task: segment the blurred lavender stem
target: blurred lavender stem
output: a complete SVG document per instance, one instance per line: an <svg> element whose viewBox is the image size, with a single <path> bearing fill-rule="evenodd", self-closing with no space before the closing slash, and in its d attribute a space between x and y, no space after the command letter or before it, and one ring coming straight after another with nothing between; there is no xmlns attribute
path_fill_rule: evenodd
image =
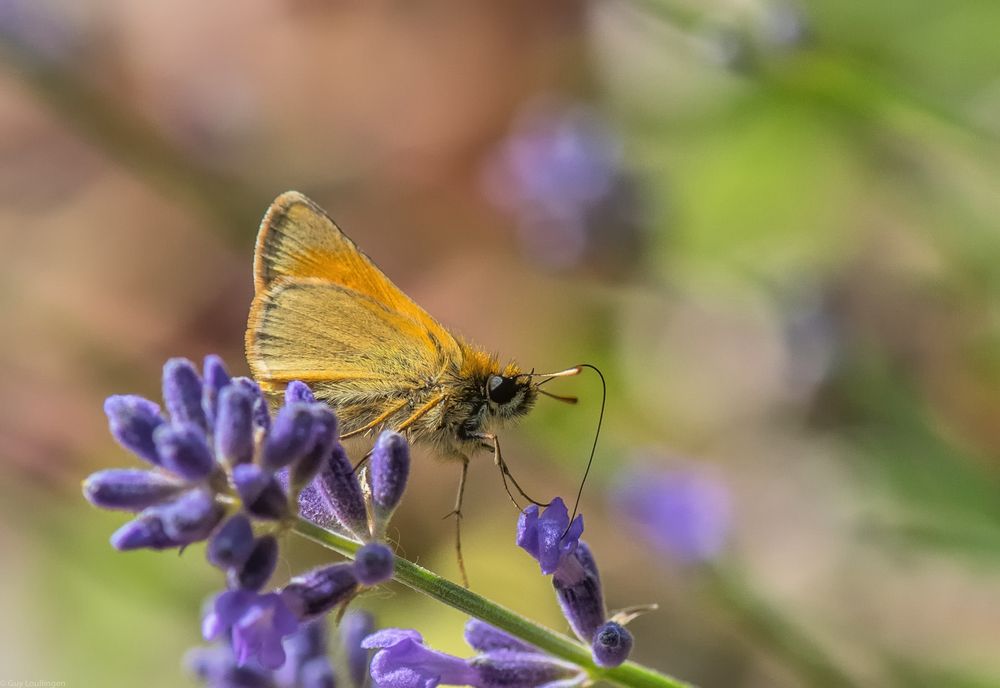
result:
<svg viewBox="0 0 1000 688"><path fill-rule="evenodd" d="M580 666L595 680L605 680L621 686L636 688L693 688L689 684L633 662L627 662L613 669L603 669L594 665L589 648L561 634L556 633L521 616L408 560L397 557L393 579L415 590L496 627L555 656ZM293 530L304 537L347 557L352 559L362 544L344 536L320 527L299 517L294 523Z"/></svg>
<svg viewBox="0 0 1000 688"><path fill-rule="evenodd" d="M807 631L798 625L757 592L755 587L739 566L721 562L707 564L703 569L708 593L716 598L735 618L736 622L745 628L753 638L759 639L763 643L788 666L797 672L806 684L820 688L860 688L860 683L843 671L820 645L812 639Z"/></svg>

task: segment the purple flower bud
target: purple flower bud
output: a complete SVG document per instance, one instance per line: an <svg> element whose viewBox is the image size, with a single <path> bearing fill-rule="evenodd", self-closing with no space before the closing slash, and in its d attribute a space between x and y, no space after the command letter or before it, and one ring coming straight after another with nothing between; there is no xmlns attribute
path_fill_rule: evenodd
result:
<svg viewBox="0 0 1000 688"><path fill-rule="evenodd" d="M339 442L338 425L336 417L330 408L314 403L311 407L314 418L312 448L291 468L291 483L294 489L300 489L312 481L315 476L326 462L333 449Z"/></svg>
<svg viewBox="0 0 1000 688"><path fill-rule="evenodd" d="M231 466L252 462L254 447L253 409L256 398L251 390L243 386L230 386L222 390L218 400L218 409L214 436L216 452L219 458L225 461Z"/></svg>
<svg viewBox="0 0 1000 688"><path fill-rule="evenodd" d="M613 621L609 621L598 628L594 636L592 644L592 652L595 663L599 666L607 668L619 666L629 657L633 644L632 634L623 626Z"/></svg>
<svg viewBox="0 0 1000 688"><path fill-rule="evenodd" d="M154 434L154 441L161 458L162 466L188 481L199 481L209 476L215 467L215 461L205 439L204 431L189 422L182 424L165 424L157 428Z"/></svg>
<svg viewBox="0 0 1000 688"><path fill-rule="evenodd" d="M299 672L299 688L336 688L336 684L334 672L329 660L325 657L314 657L303 664Z"/></svg>
<svg viewBox="0 0 1000 688"><path fill-rule="evenodd" d="M426 647L420 634L414 630L390 628L381 630L366 638L361 645L365 648L378 650L371 662L371 676L378 688L435 688L438 684L480 686L479 673L464 660ZM536 685L511 683L511 685Z"/></svg>
<svg viewBox="0 0 1000 688"><path fill-rule="evenodd" d="M233 480L246 511L257 518L269 520L281 520L289 514L288 498L281 485L274 475L265 471L255 464L240 464L233 469Z"/></svg>
<svg viewBox="0 0 1000 688"><path fill-rule="evenodd" d="M372 542L362 546L355 555L354 572L359 582L365 585L373 586L390 579L394 571L394 555L391 549L383 543Z"/></svg>
<svg viewBox="0 0 1000 688"><path fill-rule="evenodd" d="M253 412L254 424L257 428L268 430L271 424L268 404L258 384L250 378L242 377L237 377L232 380L233 385L247 389L254 397Z"/></svg>
<svg viewBox="0 0 1000 688"><path fill-rule="evenodd" d="M310 619L325 613L342 602L349 600L357 590L358 584L353 565L348 563L340 563L334 565L316 569L294 578L290 582L281 592L284 601L300 620Z"/></svg>
<svg viewBox="0 0 1000 688"><path fill-rule="evenodd" d="M542 573L548 575L554 573L564 559L570 555L576 548L584 527L582 515L578 515L570 525L568 511L562 499L556 497L540 516L537 505L531 505L522 512L518 522L516 543L539 562Z"/></svg>
<svg viewBox="0 0 1000 688"><path fill-rule="evenodd" d="M303 382L299 380L294 380L286 386L285 393L285 404L290 405L297 402L312 403L317 402L310 388Z"/></svg>
<svg viewBox="0 0 1000 688"><path fill-rule="evenodd" d="M264 443L261 462L265 468L274 471L298 461L312 447L315 418L310 405L299 403L282 406L276 416L272 427Z"/></svg>
<svg viewBox="0 0 1000 688"><path fill-rule="evenodd" d="M111 536L110 541L113 547L120 551L126 551L143 548L158 550L176 547L180 544L168 536L165 531L161 519L154 513L145 513L118 528Z"/></svg>
<svg viewBox="0 0 1000 688"><path fill-rule="evenodd" d="M214 425L217 417L219 398L222 390L229 385L231 380L220 356L211 354L205 357L203 368L204 382L202 396L202 406L209 428Z"/></svg>
<svg viewBox="0 0 1000 688"><path fill-rule="evenodd" d="M108 509L120 509L130 511L138 511L171 498L184 489L184 485L158 472L134 469L108 469L91 475L83 482L83 491L86 498L96 506Z"/></svg>
<svg viewBox="0 0 1000 688"><path fill-rule="evenodd" d="M541 652L538 648L523 641L485 622L473 618L466 623L464 635L467 643L473 648L480 652L487 653L502 650L520 652Z"/></svg>
<svg viewBox="0 0 1000 688"><path fill-rule="evenodd" d="M368 673L369 651L362 647L363 640L374 631L374 619L370 613L362 610L352 610L345 614L339 626L339 632L348 670L354 686L363 686Z"/></svg>
<svg viewBox="0 0 1000 688"><path fill-rule="evenodd" d="M206 551L206 556L210 563L222 569L242 567L251 555L254 549L254 538L252 529L249 519L243 514L239 513L228 519L209 541Z"/></svg>
<svg viewBox="0 0 1000 688"><path fill-rule="evenodd" d="M369 479L373 512L374 532L375 537L381 537L384 533L392 514L401 500L407 481L410 465L409 445L401 434L390 431L383 431L379 436L372 450L369 466Z"/></svg>
<svg viewBox="0 0 1000 688"><path fill-rule="evenodd" d="M165 422L160 413L159 406L153 402L135 395L116 395L106 398L104 409L109 421L110 431L118 443L141 458L155 465L159 465L161 461L153 440L153 434L157 427Z"/></svg>
<svg viewBox="0 0 1000 688"><path fill-rule="evenodd" d="M593 558L586 544L581 540L576 551L565 559L553 576L552 582L564 615L579 638L583 641L589 643L598 629L604 622L607 616L601 584Z"/></svg>
<svg viewBox="0 0 1000 688"><path fill-rule="evenodd" d="M321 512L332 514L340 524L360 539L368 539L369 531L364 498L359 481L343 447L338 443L331 452L326 463L321 469L314 484L317 488Z"/></svg>
<svg viewBox="0 0 1000 688"><path fill-rule="evenodd" d="M231 569L229 577L230 587L253 591L258 591L266 584L273 574L277 564L279 549L277 541L272 535L266 535L253 542L253 547L244 564L238 569Z"/></svg>
<svg viewBox="0 0 1000 688"><path fill-rule="evenodd" d="M189 360L182 358L172 358L164 365L162 382L164 402L174 423L191 423L204 430L208 429L204 410L202 406L202 382L194 365Z"/></svg>
<svg viewBox="0 0 1000 688"><path fill-rule="evenodd" d="M467 662L477 672L477 679L474 684L478 688L509 688L513 686L543 686L555 684L561 687L581 684L586 677L578 667L537 652L520 652L500 651L475 657Z"/></svg>
<svg viewBox="0 0 1000 688"><path fill-rule="evenodd" d="M164 531L169 538L179 544L187 544L206 539L224 517L225 509L219 504L215 502L214 495L202 489L195 489L187 492L175 500L154 508L162 523Z"/></svg>

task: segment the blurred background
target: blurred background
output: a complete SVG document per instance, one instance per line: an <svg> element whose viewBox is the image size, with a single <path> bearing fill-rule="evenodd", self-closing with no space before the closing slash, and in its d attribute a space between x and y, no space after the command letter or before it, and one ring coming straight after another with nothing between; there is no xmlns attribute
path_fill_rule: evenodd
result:
<svg viewBox="0 0 1000 688"><path fill-rule="evenodd" d="M277 193L298 188L319 202L399 286L449 327L529 368L554 371L586 360L601 367L609 384L604 430L582 507L611 608L656 602L661 608L634 621L635 659L704 686L1000 686L1000 57L1000 2L816 0L801 5L769 0L409 1L290 0L141 3L125 0L0 0L0 323L0 543L0 680L64 681L66 686L187 686L179 658L198 638L199 605L223 583L199 551L116 554L106 540L125 518L91 508L80 495L81 478L99 468L136 463L108 434L102 399L125 391L159 399L160 366L167 357L221 353L234 373L247 372L242 347L257 222ZM556 629L566 629L548 583L512 541L516 517L488 455L473 463L463 531L472 588ZM544 399L523 423L502 433L505 458L530 493L573 496L593 438L601 392L597 378L585 375L549 386L582 398L575 408ZM458 468L421 453L394 532L403 554L456 578L449 522ZM459 614L394 585L359 599L386 626L417 627L436 648L466 655ZM306 542L289 540L279 578L330 558Z"/></svg>

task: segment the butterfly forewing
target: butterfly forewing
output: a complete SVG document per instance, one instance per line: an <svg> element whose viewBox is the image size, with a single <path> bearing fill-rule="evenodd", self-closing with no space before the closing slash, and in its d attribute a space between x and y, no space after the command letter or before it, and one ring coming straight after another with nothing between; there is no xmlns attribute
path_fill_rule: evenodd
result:
<svg viewBox="0 0 1000 688"><path fill-rule="evenodd" d="M436 381L447 367L460 368L463 356L462 347L445 328L399 290L317 206L300 194L291 191L277 198L265 217L258 236L255 260L255 292L246 335L247 358L255 378L270 392L278 392L292 379L307 381L321 397L340 411L365 407L367 418L404 400L417 404L430 393ZM347 417L342 413L345 429L358 424Z"/></svg>
<svg viewBox="0 0 1000 688"><path fill-rule="evenodd" d="M417 322L446 350L457 353L459 347L453 336L438 322L394 285L334 222L322 209L298 192L286 192L276 199L263 219L257 240L254 269L255 290L258 294L283 277L304 278L313 277L353 290Z"/></svg>

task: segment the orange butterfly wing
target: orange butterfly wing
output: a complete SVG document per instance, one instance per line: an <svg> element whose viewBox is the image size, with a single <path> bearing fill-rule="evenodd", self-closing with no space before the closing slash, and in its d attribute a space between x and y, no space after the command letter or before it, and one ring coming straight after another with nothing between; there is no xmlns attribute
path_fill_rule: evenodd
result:
<svg viewBox="0 0 1000 688"><path fill-rule="evenodd" d="M393 284L320 207L299 192L289 191L276 198L260 225L255 252L254 273L255 292L246 335L247 358L255 378L262 382L380 379L388 387L400 370L400 358L424 372L440 365L441 360L462 361L462 348L451 333Z"/></svg>

